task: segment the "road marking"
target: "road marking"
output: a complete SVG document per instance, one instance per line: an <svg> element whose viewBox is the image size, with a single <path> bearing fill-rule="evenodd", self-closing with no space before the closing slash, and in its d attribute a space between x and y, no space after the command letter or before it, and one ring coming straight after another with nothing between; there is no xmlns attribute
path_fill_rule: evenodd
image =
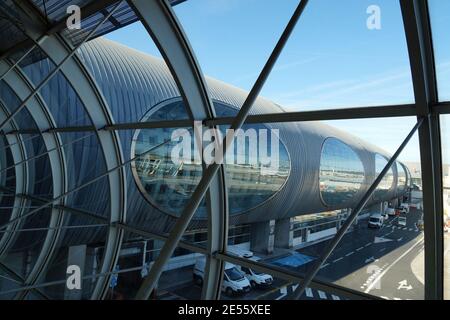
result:
<svg viewBox="0 0 450 320"><path fill-rule="evenodd" d="M341 260L343 260L343 257L341 257L333 261L333 263L337 263L338 262Z"/></svg>
<svg viewBox="0 0 450 320"><path fill-rule="evenodd" d="M327 299L327 295L322 291L318 290L319 297L322 299Z"/></svg>
<svg viewBox="0 0 450 320"><path fill-rule="evenodd" d="M399 282L399 285L397 289L398 290L404 289L408 291L413 289L413 288L410 284L408 287L408 283L407 280L404 280Z"/></svg>
<svg viewBox="0 0 450 320"><path fill-rule="evenodd" d="M391 300L389 298L384 296L380 296L381 298L387 300Z"/></svg>
<svg viewBox="0 0 450 320"><path fill-rule="evenodd" d="M367 243L365 246L365 247L369 247L372 243Z"/></svg>
<svg viewBox="0 0 450 320"><path fill-rule="evenodd" d="M391 264L381 273L378 276L368 287L365 291L365 293L369 293L375 285L378 281L379 282L382 277L397 263L402 259L418 245L424 238L422 236L413 246L406 251Z"/></svg>
<svg viewBox="0 0 450 320"><path fill-rule="evenodd" d="M375 237L374 242L375 244L389 242L394 241L391 239L389 239L381 237Z"/></svg>
<svg viewBox="0 0 450 320"><path fill-rule="evenodd" d="M409 228L408 231L413 231L413 229L411 228Z"/></svg>
<svg viewBox="0 0 450 320"><path fill-rule="evenodd" d="M292 290L295 292L296 289L298 288L299 284L294 285L292 286Z"/></svg>
<svg viewBox="0 0 450 320"><path fill-rule="evenodd" d="M338 296L334 295L332 295L332 299L335 300L340 300L340 298Z"/></svg>
<svg viewBox="0 0 450 320"><path fill-rule="evenodd" d="M356 249L356 251L360 251L364 249L364 247L359 247L361 248Z"/></svg>
<svg viewBox="0 0 450 320"><path fill-rule="evenodd" d="M287 296L287 287L285 286L281 288L280 291L281 295L274 300L280 300L286 296Z"/></svg>
<svg viewBox="0 0 450 320"><path fill-rule="evenodd" d="M331 264L328 263L323 265L319 268L321 269L325 268Z"/></svg>
<svg viewBox="0 0 450 320"><path fill-rule="evenodd" d="M305 290L305 292L306 296L312 298L313 296L313 294L311 288L307 287Z"/></svg>
<svg viewBox="0 0 450 320"><path fill-rule="evenodd" d="M399 242L403 240L403 237L400 238L396 240Z"/></svg>
<svg viewBox="0 0 450 320"><path fill-rule="evenodd" d="M386 250L386 248L382 248L378 251L381 252L382 252Z"/></svg>
<svg viewBox="0 0 450 320"><path fill-rule="evenodd" d="M375 260L375 256L374 258L373 256L365 260L365 263L368 263L376 261Z"/></svg>
<svg viewBox="0 0 450 320"><path fill-rule="evenodd" d="M351 252L345 255L347 257L348 257L354 254L354 251Z"/></svg>

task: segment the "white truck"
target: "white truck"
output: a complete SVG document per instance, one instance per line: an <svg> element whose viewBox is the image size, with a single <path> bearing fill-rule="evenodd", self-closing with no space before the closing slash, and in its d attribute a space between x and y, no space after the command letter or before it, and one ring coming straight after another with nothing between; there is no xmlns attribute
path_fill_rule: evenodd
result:
<svg viewBox="0 0 450 320"><path fill-rule="evenodd" d="M383 224L384 220L384 218L380 215L382 214L374 214L369 217L368 227L371 228L381 228Z"/></svg>
<svg viewBox="0 0 450 320"><path fill-rule="evenodd" d="M233 264L227 262L225 264L223 280L222 285L222 291L226 293L228 296L241 295L248 293L251 289L250 283L246 276ZM194 267L193 274L194 281L198 284L202 286L204 279L204 274L206 259L202 258L197 261Z"/></svg>

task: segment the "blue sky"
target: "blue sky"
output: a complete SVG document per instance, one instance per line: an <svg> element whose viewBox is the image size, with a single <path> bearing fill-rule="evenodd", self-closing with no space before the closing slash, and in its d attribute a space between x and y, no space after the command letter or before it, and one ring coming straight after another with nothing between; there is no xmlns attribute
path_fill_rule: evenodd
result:
<svg viewBox="0 0 450 320"><path fill-rule="evenodd" d="M289 110L313 110L348 107L412 103L414 99L406 45L399 2L394 0L311 0L262 92L263 96L276 102ZM297 5L298 0L265 0L262 5L261 0L190 0L175 7L175 11L190 41L205 74L249 91ZM355 135L393 153L416 122L414 118L392 119L333 121L328 123ZM160 55L140 22L130 26L109 34L108 38L153 55ZM369 30L366 24L369 14L365 11L373 3L381 8L381 30ZM446 78L450 79L449 48L442 48L439 52L440 74L445 90ZM419 161L418 141L415 137L402 154L401 161ZM433 0L438 3L430 10L439 16L442 10L450 10L450 1ZM448 19L441 19L433 25L436 33L448 34Z"/></svg>

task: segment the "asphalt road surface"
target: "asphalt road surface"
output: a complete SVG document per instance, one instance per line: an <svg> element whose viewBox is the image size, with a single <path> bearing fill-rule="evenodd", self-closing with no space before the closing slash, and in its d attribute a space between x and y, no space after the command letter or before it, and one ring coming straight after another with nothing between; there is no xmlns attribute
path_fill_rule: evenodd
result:
<svg viewBox="0 0 450 320"><path fill-rule="evenodd" d="M424 250L423 232L418 229L416 224L421 217L421 212L412 207L407 216L406 226L398 225L398 217L391 217L386 221L381 229L368 229L367 220L361 220L354 229L345 235L341 242L319 272L316 278L391 300L424 299L423 275L424 271L423 248ZM297 285L275 278L272 287L265 289L254 289L243 297L228 297L222 293L222 299L260 299L273 300L290 299ZM174 299L198 299L201 294L201 288L190 282L173 288L161 298ZM308 288L301 299L328 300L340 300L344 298L322 291ZM301 254L316 258L320 255L326 245L326 241L296 251ZM300 267L289 269L302 274L314 265L314 260Z"/></svg>

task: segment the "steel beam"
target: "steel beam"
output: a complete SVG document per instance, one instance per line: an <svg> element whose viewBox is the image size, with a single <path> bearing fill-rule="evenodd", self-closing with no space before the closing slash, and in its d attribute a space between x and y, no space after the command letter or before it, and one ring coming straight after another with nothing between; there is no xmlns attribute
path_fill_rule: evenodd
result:
<svg viewBox="0 0 450 320"><path fill-rule="evenodd" d="M294 299L299 299L313 280L323 264L329 257L347 232L372 196L378 186L384 177L389 171L405 147L422 124L424 120L419 120L392 157L364 195L357 205L333 238L326 246L319 258L317 259L312 268L307 274L304 281L298 287L293 294Z"/></svg>
<svg viewBox="0 0 450 320"><path fill-rule="evenodd" d="M188 126L192 126L192 120L203 120L216 117L212 101L209 95L205 79L191 47L168 1L160 0L156 1L132 0L129 3L147 30L162 54L176 82L190 114L191 122ZM223 166L219 166L220 175L212 177L206 200L208 213L208 221L210 228L208 232L208 249L210 253L225 249L226 243L226 230L229 226L225 223L228 213L225 183L224 179ZM207 259L202 297L204 299L217 299L220 295L220 291L223 269L222 262L214 259L210 254ZM148 276L144 281L153 282L152 278ZM203 151L203 146L199 146L199 152ZM206 166L203 162L203 170L206 171ZM149 292L156 286L155 282ZM213 127L217 133L218 129Z"/></svg>
<svg viewBox="0 0 450 320"><path fill-rule="evenodd" d="M19 162L27 158L27 151L23 143L20 135L10 135L6 137L8 142L11 146L10 151L12 155L13 162ZM29 187L28 170L29 170L28 165L25 163L15 168L15 172L16 184L14 193L23 192L27 192ZM12 211L11 212L10 219L14 219L22 215L28 203L22 199L15 198ZM0 257L6 254L13 241L14 235L12 234L5 234L0 239ZM0 120L7 117L9 113L8 109L4 106L4 102L0 100ZM8 124L13 130L17 126L14 120ZM10 225L7 230L15 230L19 224Z"/></svg>
<svg viewBox="0 0 450 320"><path fill-rule="evenodd" d="M68 81L82 102L87 113L94 126L99 129L109 125L113 124L113 118L105 100L93 79L81 61L76 55L75 51L82 43L73 48L70 43L60 36L55 34L47 39L40 47L55 64L60 67L60 71ZM115 132L97 131L97 135L104 157L105 165L110 174L108 174L110 194L110 222L125 221L126 215L126 177L121 165L123 158L119 135ZM108 232L108 237L101 266L101 272L112 271L117 261L123 234L121 230L111 226ZM108 289L108 279L101 277L101 281L97 282L91 299L99 299L105 297ZM42 34L42 29L46 30L45 25L36 20L30 25L37 25L36 29L31 28L27 29L27 35L34 40L38 39ZM85 41L94 34L99 25L86 35ZM120 1L110 13L112 15L124 1ZM30 15L30 19L36 16L36 8L28 8L35 13ZM118 167L120 170L111 170Z"/></svg>
<svg viewBox="0 0 450 320"><path fill-rule="evenodd" d="M418 115L414 105L399 105L397 106L388 106L323 110L313 111L285 112L253 115L248 115L245 124L272 123L285 123L332 120L355 119L369 119L393 117L409 117ZM193 127L193 122L190 120L169 120L165 121L137 122L121 123L106 126L101 130L113 131L164 128L184 128ZM202 124L207 127L212 127L222 125L230 125L234 118L232 117L219 117L215 118L209 118L202 121ZM62 127L47 130L43 132L74 132L93 131L96 127L88 126L76 126L72 127ZM28 129L24 130L19 130L18 133L26 134L39 133L39 130ZM450 105L448 111L450 114Z"/></svg>
<svg viewBox="0 0 450 320"><path fill-rule="evenodd" d="M159 255L139 290L135 298L147 300L155 287L165 265L172 255L177 245L204 196L210 184L213 180L220 167L221 164L215 163L209 165L192 195L190 200L184 209L181 216L177 221L171 233L169 238L165 243ZM230 134L223 141L221 145L223 148L223 157L225 156L228 148L233 141L236 130L241 128L270 73L295 27L306 6L308 1L302 0L296 9L286 28L280 38L257 80L234 120L231 126Z"/></svg>
<svg viewBox="0 0 450 320"><path fill-rule="evenodd" d="M56 197L63 193L67 190L67 179L65 153L60 149L63 146L61 137L57 134L49 134L40 135L47 151L39 155L30 156L14 165L19 165L41 157L47 155L49 160L52 177L52 186L53 197ZM25 280L25 285L34 284L44 272L55 250L60 233L58 227L62 225L63 221L62 211L54 208L53 207L49 224L49 229L37 259L33 267ZM38 130L44 128L55 127L56 123L52 117L48 108L39 94L36 94L29 102L27 106ZM8 84L20 99L28 97L34 88L31 82L17 65L14 69L7 69L14 72L9 73L5 79ZM25 298L28 292L24 291L19 295L15 297L18 299ZM65 203L63 198L61 204Z"/></svg>
<svg viewBox="0 0 450 320"><path fill-rule="evenodd" d="M425 299L443 299L443 209L442 168L439 115L432 113L432 106L438 103L433 49L431 37L431 31L427 4L427 0L400 0L407 42L418 116L424 118L423 126L419 130L419 136L423 193L425 245Z"/></svg>
<svg viewBox="0 0 450 320"><path fill-rule="evenodd" d="M303 277L297 273L287 269L273 265L255 261L245 258L235 256L225 253L216 253L216 257L230 263L245 267L247 267L260 272L265 273L284 280L295 283L300 283L304 281L304 277ZM340 297L357 300L383 300L382 298L344 287L322 280L315 279L310 284L311 288L324 291L331 294L339 295Z"/></svg>
<svg viewBox="0 0 450 320"><path fill-rule="evenodd" d="M126 161L124 161L119 165L108 170L86 182L73 188L58 196L50 200L45 200L47 201L33 210L15 219L11 219L7 222L0 225L0 230L4 229L10 225L15 223L21 220L33 215L41 210L51 206L53 203L57 202L78 191L106 177L113 175L118 171L122 170L125 166L135 161L140 157L149 153L167 143L172 141L169 140L157 145L134 157ZM117 221L111 221L111 226L113 227Z"/></svg>

